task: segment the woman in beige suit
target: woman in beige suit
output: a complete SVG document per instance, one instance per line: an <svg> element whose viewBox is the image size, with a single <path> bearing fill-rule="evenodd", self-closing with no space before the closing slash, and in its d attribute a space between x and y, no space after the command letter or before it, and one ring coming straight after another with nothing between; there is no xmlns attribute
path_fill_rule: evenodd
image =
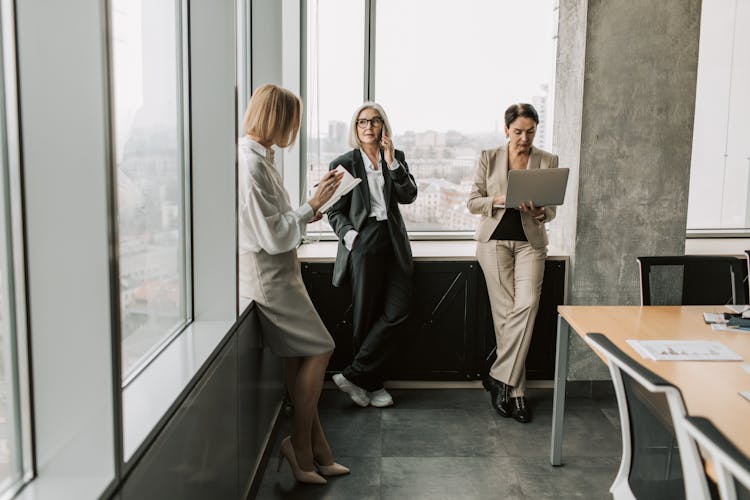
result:
<svg viewBox="0 0 750 500"><path fill-rule="evenodd" d="M334 342L313 306L302 280L296 249L301 240L306 224L320 218L319 208L331 198L342 177L330 171L321 180L313 197L297 209L292 209L289 196L275 167L273 146L286 147L294 142L301 122L301 100L288 90L272 85L264 85L254 92L248 105L243 124L245 135L238 141L238 213L240 296L255 301L258 310L263 340L276 355L284 358L286 384L295 408L291 436L281 441L279 467L283 456L288 461L298 482L321 484L326 483L324 476L347 474L349 469L334 462L318 416L317 405L327 364L334 347Z"/></svg>
<svg viewBox="0 0 750 500"><path fill-rule="evenodd" d="M496 149L481 151L473 187L468 203L469 212L482 215L477 232L477 257L484 274L488 290L497 344L497 357L483 385L490 392L492 405L499 414L527 424L531 419L531 413L524 396L526 384L525 361L531 338L541 290L548 241L544 224L555 216L555 207L535 207L532 202L516 207L505 207L508 172L513 169L557 168L558 157L532 146L539 120L536 110L529 104L514 104L505 111L505 132L508 143Z"/></svg>

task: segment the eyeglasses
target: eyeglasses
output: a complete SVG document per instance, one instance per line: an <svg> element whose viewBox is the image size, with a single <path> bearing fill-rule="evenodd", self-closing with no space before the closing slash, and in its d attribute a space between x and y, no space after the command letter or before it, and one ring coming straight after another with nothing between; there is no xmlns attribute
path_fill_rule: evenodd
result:
<svg viewBox="0 0 750 500"><path fill-rule="evenodd" d="M373 128L382 126L384 122L381 117L376 116L371 119L366 119L362 118L355 120L358 127L363 129L367 128L369 122Z"/></svg>

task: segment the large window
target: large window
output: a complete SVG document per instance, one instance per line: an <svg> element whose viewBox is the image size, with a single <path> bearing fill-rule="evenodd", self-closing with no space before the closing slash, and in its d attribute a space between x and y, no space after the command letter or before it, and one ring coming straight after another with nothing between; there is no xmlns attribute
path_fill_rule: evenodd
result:
<svg viewBox="0 0 750 500"><path fill-rule="evenodd" d="M20 487L31 468L29 411L28 406L28 367L25 356L25 303L23 289L23 256L20 226L20 169L17 115L16 111L14 33L12 2L8 0L0 0L0 7L0 496L4 497Z"/></svg>
<svg viewBox="0 0 750 500"><path fill-rule="evenodd" d="M687 224L688 230L750 230L750 225L750 136L750 60L750 31L746 28L750 23L750 2L743 0L733 0L722 2L703 2L701 18L700 44L689 199Z"/></svg>
<svg viewBox="0 0 750 500"><path fill-rule="evenodd" d="M186 248L188 223L187 218L185 181L187 173L183 79L183 53L182 2L178 0L112 0L111 9L115 133L120 286L120 303L123 375L125 380L167 340L189 320L189 298Z"/></svg>
<svg viewBox="0 0 750 500"><path fill-rule="evenodd" d="M415 203L400 207L410 232L468 232L474 230L478 217L468 213L466 206L479 153L483 149L497 147L504 141L503 112L511 103L528 102L535 104L540 116L540 125L534 145L549 150L552 142L551 116L555 66L557 14L556 3L551 0L523 2L492 0L377 0L376 11L365 19L364 13L371 3L318 0L308 2L308 25L317 24L318 31L308 28L307 89L315 89L317 100L311 103L308 95L308 116L313 125L308 132L308 184L320 176L319 169L327 166L327 161L347 150L345 140L352 111L366 97L382 104L388 113L394 129L394 144L403 151L419 186L419 194ZM364 53L364 39L373 42L373 49ZM362 88L363 82L368 82L367 93ZM340 2L350 6L342 10ZM524 20L533 19L533 27Z"/></svg>
<svg viewBox="0 0 750 500"><path fill-rule="evenodd" d="M305 168L308 197L312 194L313 187L327 170L331 161L348 150L347 139L349 123L355 108L363 102L365 58L364 54L365 0L310 0L307 9L307 81L306 94L307 139L306 143L307 159ZM331 231L325 218L308 226L308 232Z"/></svg>

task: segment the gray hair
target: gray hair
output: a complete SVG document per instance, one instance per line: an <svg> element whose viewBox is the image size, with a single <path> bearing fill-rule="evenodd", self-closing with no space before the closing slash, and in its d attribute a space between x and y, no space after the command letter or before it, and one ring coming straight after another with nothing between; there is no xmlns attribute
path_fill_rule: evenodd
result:
<svg viewBox="0 0 750 500"><path fill-rule="evenodd" d="M357 125L356 123L360 113L366 109L375 109L383 120L383 134L385 135L392 136L392 130L389 119L385 111L381 105L372 101L365 102L356 109L352 117L349 130L348 145L352 148L360 148L361 146L357 131Z"/></svg>

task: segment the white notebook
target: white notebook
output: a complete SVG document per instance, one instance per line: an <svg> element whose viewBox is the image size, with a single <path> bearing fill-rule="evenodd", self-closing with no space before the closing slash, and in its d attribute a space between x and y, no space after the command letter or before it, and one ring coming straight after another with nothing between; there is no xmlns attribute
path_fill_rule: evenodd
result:
<svg viewBox="0 0 750 500"><path fill-rule="evenodd" d="M329 200L320 207L319 212L323 213L330 209L340 198L347 194L361 182L361 179L353 177L343 166L339 165L334 169L337 172L343 172L344 174L337 189Z"/></svg>
<svg viewBox="0 0 750 500"><path fill-rule="evenodd" d="M681 361L693 360L698 361L722 361L726 360L737 361L742 361L742 357L720 342L693 340L667 340L663 341L657 340L626 340L639 354L645 358L654 360Z"/></svg>

